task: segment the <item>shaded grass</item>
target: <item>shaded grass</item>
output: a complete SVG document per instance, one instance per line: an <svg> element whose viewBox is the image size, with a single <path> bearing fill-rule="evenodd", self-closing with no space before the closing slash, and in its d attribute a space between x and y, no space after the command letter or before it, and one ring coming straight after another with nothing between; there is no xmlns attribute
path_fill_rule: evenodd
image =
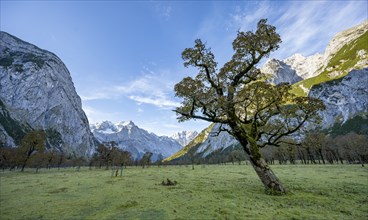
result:
<svg viewBox="0 0 368 220"><path fill-rule="evenodd" d="M185 166L153 167L146 169L131 167L127 169L123 177L110 177L111 171L82 169L79 173L73 170L41 170L40 174L35 174L31 171L25 173L13 172L0 173L0 219L368 219L368 169L355 165L291 165L273 166L274 171L286 185L289 191L287 196L269 196L264 194L262 186L256 175L250 166L240 165L228 165L224 166L212 165L210 166L196 166L195 170ZM177 185L168 187L160 185L162 181L168 178L177 181Z"/></svg>

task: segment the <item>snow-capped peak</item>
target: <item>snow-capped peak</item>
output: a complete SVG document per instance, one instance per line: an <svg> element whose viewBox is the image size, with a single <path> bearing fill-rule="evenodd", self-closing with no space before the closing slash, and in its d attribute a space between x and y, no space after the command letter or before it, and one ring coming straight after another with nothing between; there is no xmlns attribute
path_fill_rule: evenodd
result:
<svg viewBox="0 0 368 220"><path fill-rule="evenodd" d="M103 121L105 122L95 124L90 126L93 134L98 141L102 143L114 141L118 146L120 148L131 152L134 158L140 158L145 152L149 152L153 153L153 160L159 159L161 157L166 157L170 156L180 150L182 146L174 140L165 136L158 136L145 130L138 127L131 121L125 122L125 121L114 123L107 121Z"/></svg>
<svg viewBox="0 0 368 220"><path fill-rule="evenodd" d="M198 132L196 131L181 131L183 132L178 132L172 135L171 138L175 140L183 146L185 146L191 142L198 134Z"/></svg>
<svg viewBox="0 0 368 220"><path fill-rule="evenodd" d="M106 134L114 133L118 131L116 127L112 122L108 121L104 121L99 123L99 122L94 125L91 126L91 130L95 130L102 133L108 133Z"/></svg>
<svg viewBox="0 0 368 220"><path fill-rule="evenodd" d="M115 124L116 128L117 126L118 131L120 131L124 128L128 128L129 130L134 126L136 126L131 120L129 121L122 121Z"/></svg>

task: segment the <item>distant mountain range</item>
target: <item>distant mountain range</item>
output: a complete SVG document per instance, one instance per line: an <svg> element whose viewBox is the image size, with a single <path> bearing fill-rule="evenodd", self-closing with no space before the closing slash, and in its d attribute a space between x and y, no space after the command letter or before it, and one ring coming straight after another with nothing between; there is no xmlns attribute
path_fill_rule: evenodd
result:
<svg viewBox="0 0 368 220"><path fill-rule="evenodd" d="M134 158L137 159L141 158L145 152L149 152L153 153L152 160L155 161L160 158L163 159L170 156L181 149L183 147L178 141L185 143L189 140L194 138L197 132L188 132L184 131L173 135L174 139L166 136L158 136L143 129L135 125L132 121L126 122L113 123L109 121L103 121L103 122L90 125L91 130L97 140L101 143L114 141L121 149L131 152Z"/></svg>
<svg viewBox="0 0 368 220"><path fill-rule="evenodd" d="M267 61L260 70L268 76L267 80L271 83L277 84L286 82L292 84L293 88L292 92L300 96L308 96L319 98L323 101L326 106L326 111L320 112L323 120L321 128L333 135L346 133L350 131L368 134L368 42L368 20L364 23L337 34L330 42L326 49L324 54L317 54L312 56L306 57L296 54L282 61L274 59ZM186 157L188 152L197 157L205 158L215 154L228 154L233 150L241 150L239 143L231 136L225 132L221 132L220 135L213 135L218 133L219 124L211 124L208 128L204 129L192 142L178 152L165 160L169 161L174 160L179 160Z"/></svg>

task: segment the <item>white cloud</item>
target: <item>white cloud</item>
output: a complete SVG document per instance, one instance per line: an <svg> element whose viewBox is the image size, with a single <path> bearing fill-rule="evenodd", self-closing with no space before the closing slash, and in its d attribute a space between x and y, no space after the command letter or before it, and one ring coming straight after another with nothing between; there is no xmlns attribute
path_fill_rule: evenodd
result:
<svg viewBox="0 0 368 220"><path fill-rule="evenodd" d="M177 107L181 104L178 102L172 101L167 98L168 97L162 96L145 97L139 96L129 96L129 98L141 104L143 103L146 104L150 104L163 108L172 108Z"/></svg>
<svg viewBox="0 0 368 220"><path fill-rule="evenodd" d="M265 1L260 3L254 13L248 13L249 8L236 8L235 13L230 15L232 21L229 25L234 29L239 29L243 31L254 30L254 26L260 18L269 18L269 23L277 27L277 31L280 35L283 42L280 46L279 50L271 55L279 59L284 59L295 53L300 53L306 56L314 54L318 52L323 53L326 46L330 39L337 33L343 30L358 24L367 18L367 1L291 1L284 4L282 2L269 2ZM276 4L283 4L282 7Z"/></svg>
<svg viewBox="0 0 368 220"><path fill-rule="evenodd" d="M180 105L180 103L176 102L173 98L173 89L175 83L169 79L170 71L162 71L158 73L146 67L143 67L143 71L144 75L137 79L133 81L119 85L112 85L108 87L104 87L96 89L91 89L81 95L83 101L97 100L110 99L118 99L124 97L128 98L137 102L138 105L143 104L149 104L158 107L166 109L171 108L171 109Z"/></svg>

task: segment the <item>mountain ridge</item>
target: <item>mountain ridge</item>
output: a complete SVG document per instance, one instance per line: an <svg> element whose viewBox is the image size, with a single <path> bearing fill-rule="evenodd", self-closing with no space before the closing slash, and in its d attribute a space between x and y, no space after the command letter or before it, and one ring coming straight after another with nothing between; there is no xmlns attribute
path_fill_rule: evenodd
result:
<svg viewBox="0 0 368 220"><path fill-rule="evenodd" d="M104 121L93 124L90 125L91 130L97 140L101 143L114 141L117 145L121 149L129 151L135 159L140 159L145 152L149 152L153 153L152 160L155 161L159 159L161 160L166 157L170 156L181 149L182 147L177 141L169 137L165 136L159 136L151 132L151 133L141 128L140 128L131 121L127 122L123 122L113 123L109 121Z"/></svg>

